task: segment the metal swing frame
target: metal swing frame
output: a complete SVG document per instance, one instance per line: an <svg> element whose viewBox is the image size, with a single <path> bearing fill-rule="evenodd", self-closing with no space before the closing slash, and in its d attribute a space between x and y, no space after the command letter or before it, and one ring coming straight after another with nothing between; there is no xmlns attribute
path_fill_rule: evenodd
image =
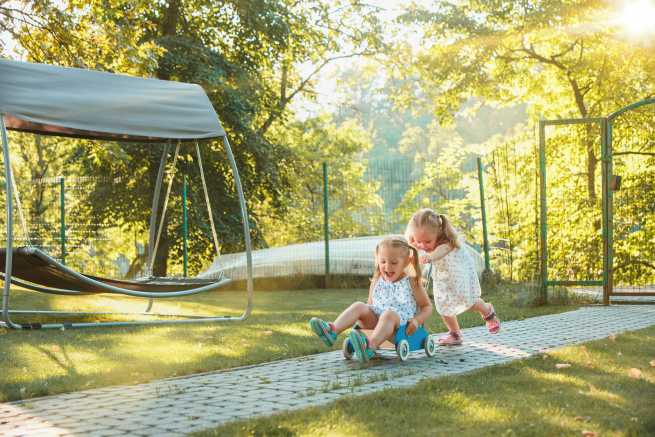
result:
<svg viewBox="0 0 655 437"><path fill-rule="evenodd" d="M139 291L110 285L70 269L56 260L44 254L49 263L88 286L99 288L109 293L148 298L148 305L145 312L140 313L48 311L42 310L10 310L10 290L12 282L27 289L54 294L73 295L87 295L84 291L41 286L12 276L13 235L14 195L16 195L19 211L22 215L18 193L13 187L14 183L8 137L4 119L7 114L0 114L0 127L2 138L2 149L6 187L6 247L4 282L0 326L12 329L56 329L98 327L117 327L121 326L205 323L245 320L251 314L253 305L253 282L252 249L246 202L234 155L226 135L222 137L223 143L234 177L241 212L247 262L247 302L242 314L238 316L161 314L150 313L154 298L171 298L215 290L231 281L221 276L215 282L190 289L170 292ZM169 319L102 322L84 322L68 323L64 322L42 323L16 323L11 320L11 314L26 314L71 316L108 315L156 316L173 318ZM162 214L159 229L155 232L161 187L170 144L166 143L162 154L153 199L150 222L148 265L151 272L159 239L163 225L166 206L162 207ZM221 256L204 174L199 146L197 140L195 144L202 182L217 256ZM167 191L167 202L173 178L172 176ZM175 155L176 160L180 147L179 140Z"/></svg>

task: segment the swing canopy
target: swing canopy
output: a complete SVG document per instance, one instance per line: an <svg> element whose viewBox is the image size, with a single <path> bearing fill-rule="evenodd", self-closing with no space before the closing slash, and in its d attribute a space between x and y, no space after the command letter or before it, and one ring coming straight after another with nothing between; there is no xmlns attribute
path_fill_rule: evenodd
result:
<svg viewBox="0 0 655 437"><path fill-rule="evenodd" d="M236 162L225 132L209 99L200 85L127 76L109 73L0 59L0 128L6 187L6 244L0 251L0 279L4 281L0 326L19 329L100 326L122 326L130 324L148 324L213 322L246 319L251 312L253 290L250 233L245 199ZM45 135L128 142L163 143L163 151L154 192L150 223L149 258L152 267L162 229L173 177L169 181L158 227L159 197L170 143L177 142L173 164L174 169L182 141L194 142L215 247L218 255L219 249L202 162L198 140L221 138L233 174L240 207L248 265L247 304L242 316L177 315L175 320L17 324L11 321L10 312L26 313L71 314L54 311L9 310L10 283L14 283L30 290L56 294L75 295L106 292L146 298L178 297L217 289L231 281L222 275L213 279L146 278L136 281L115 280L86 275L71 269L35 246L13 248L13 197L22 218L19 195L14 186L7 129ZM151 301L145 313L150 314ZM79 314L106 314L102 313L74 313Z"/></svg>
<svg viewBox="0 0 655 437"><path fill-rule="evenodd" d="M96 71L0 59L0 114L4 114L7 129L48 135L137 142L160 142L164 140L186 141L224 137L225 132L211 103L204 91L199 85L177 82L142 78Z"/></svg>

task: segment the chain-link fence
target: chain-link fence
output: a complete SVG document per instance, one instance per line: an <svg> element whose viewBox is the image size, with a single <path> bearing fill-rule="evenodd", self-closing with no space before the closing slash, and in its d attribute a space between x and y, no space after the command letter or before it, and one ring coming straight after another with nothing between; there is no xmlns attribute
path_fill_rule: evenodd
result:
<svg viewBox="0 0 655 437"><path fill-rule="evenodd" d="M610 182L613 195L612 228L613 232L612 239L613 257L612 262L614 291L623 292L655 292L655 121L655 105L651 104L622 114L614 120L612 128L612 171L614 176Z"/></svg>
<svg viewBox="0 0 655 437"><path fill-rule="evenodd" d="M468 249L476 261L479 272L485 267L482 255L481 212L479 206L479 183L472 184L471 192L460 189L456 191L440 186L438 179L425 179L423 164L418 164L409 158L400 157L389 159L369 159L361 169L358 182L361 191L351 194L352 185L344 187L341 169L328 163L324 163L325 176L313 178L315 186L309 191L322 194L304 214L299 214L307 220L297 226L312 226L314 239L301 241L282 242L272 247L255 251L253 258L255 278L280 278L313 276L319 279L329 276L333 285L339 283L340 279L356 276L364 279L360 284L366 284L374 269L374 253L376 245L382 236L390 234L404 234L409 218L419 208L429 207L450 216L469 242ZM222 271L236 279L245 279L245 254L223 254L201 276L210 277ZM367 196L366 208L353 208L347 201L357 196ZM475 205L462 209L462 204L471 202ZM477 232L477 239L469 238Z"/></svg>
<svg viewBox="0 0 655 437"><path fill-rule="evenodd" d="M14 246L32 246L41 249L57 260L76 270L102 276L121 278L135 278L139 273L132 268L133 260L144 253L143 237L127 230L118 223L97 220L89 207L88 195L98 183L108 187L125 182L120 178L114 179L87 177L68 177L58 176L27 180L17 180L15 186L18 195L15 202L14 239ZM0 231L0 238L6 239L6 229L3 216Z"/></svg>
<svg viewBox="0 0 655 437"><path fill-rule="evenodd" d="M375 246L383 235L403 234L410 216L420 208L429 207L449 216L469 244L480 271L484 268L480 189L475 155L471 155L461 167L444 176L433 163L419 161L405 156L363 159L351 162L321 162L303 177L295 194L280 216L261 208L251 199L250 206L255 220L252 224L262 238L255 242L255 278L324 277L328 275L334 278L355 276L366 280L373 272ZM76 270L92 275L131 279L143 276L146 271L148 230L145 222L150 214L150 205L134 203L124 192L141 187L130 176L104 177L79 177L65 176L28 178L29 172L17 172L16 183L22 206L15 209L16 245L34 245ZM246 277L246 257L237 244L221 245L222 253L213 264L209 261L213 254L205 208L196 206L200 211L190 225L189 238L197 240L194 247L207 246L207 251L191 255L199 266L191 275L212 276L221 271L238 280ZM484 161L484 173L488 187L487 204L492 217L502 202L494 193L502 189L498 183L504 179L496 173L505 171L496 160ZM504 254L503 235L490 226L492 267L511 275L512 260ZM237 237L228 235L224 223L240 218L223 217L226 193L210 193L219 240ZM173 188L167 217L176 224L164 228L164 232L180 233L182 218L181 183L176 183ZM94 207L113 197L119 189L125 200L125 208L134 207L135 220L127 222L125 211L115 215L110 210ZM182 276L183 272L181 257L176 256L176 247L169 247L168 276ZM189 201L193 204L205 203L199 190L191 181ZM39 146L55 148L54 140L44 139ZM4 239L4 217L0 217L1 232ZM182 241L178 234L169 240ZM169 168L165 180L173 176ZM175 180L183 178L178 172Z"/></svg>

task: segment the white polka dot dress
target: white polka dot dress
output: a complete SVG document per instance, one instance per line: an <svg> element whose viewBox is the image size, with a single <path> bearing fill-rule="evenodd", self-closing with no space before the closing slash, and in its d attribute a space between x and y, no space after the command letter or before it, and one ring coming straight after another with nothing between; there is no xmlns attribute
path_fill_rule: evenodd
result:
<svg viewBox="0 0 655 437"><path fill-rule="evenodd" d="M410 282L409 277L405 277L395 282L390 282L380 277L375 285L372 297L372 303L370 307L375 314L379 317L385 310L392 310L400 316L400 324L406 324L408 320L414 317L417 311L417 306Z"/></svg>
<svg viewBox="0 0 655 437"><path fill-rule="evenodd" d="M440 314L446 316L456 316L469 309L481 295L481 288L473 261L465 249L455 248L442 258L433 262L432 275L435 306Z"/></svg>

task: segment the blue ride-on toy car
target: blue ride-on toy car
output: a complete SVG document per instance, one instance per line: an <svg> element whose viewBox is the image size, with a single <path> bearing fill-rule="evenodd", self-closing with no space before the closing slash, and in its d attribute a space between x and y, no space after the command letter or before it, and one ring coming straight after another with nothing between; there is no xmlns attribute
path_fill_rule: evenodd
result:
<svg viewBox="0 0 655 437"><path fill-rule="evenodd" d="M428 357L434 356L436 352L436 344L433 338L423 326L419 326L415 332L409 336L406 333L406 324L402 324L396 331L394 337L393 344L386 342L381 345L378 349L394 349L401 361L406 361L411 351L423 349ZM343 343L342 350L344 358L348 359L352 359L354 352L350 339L347 336ZM361 329L357 324L352 329ZM373 331L365 330L368 334Z"/></svg>

